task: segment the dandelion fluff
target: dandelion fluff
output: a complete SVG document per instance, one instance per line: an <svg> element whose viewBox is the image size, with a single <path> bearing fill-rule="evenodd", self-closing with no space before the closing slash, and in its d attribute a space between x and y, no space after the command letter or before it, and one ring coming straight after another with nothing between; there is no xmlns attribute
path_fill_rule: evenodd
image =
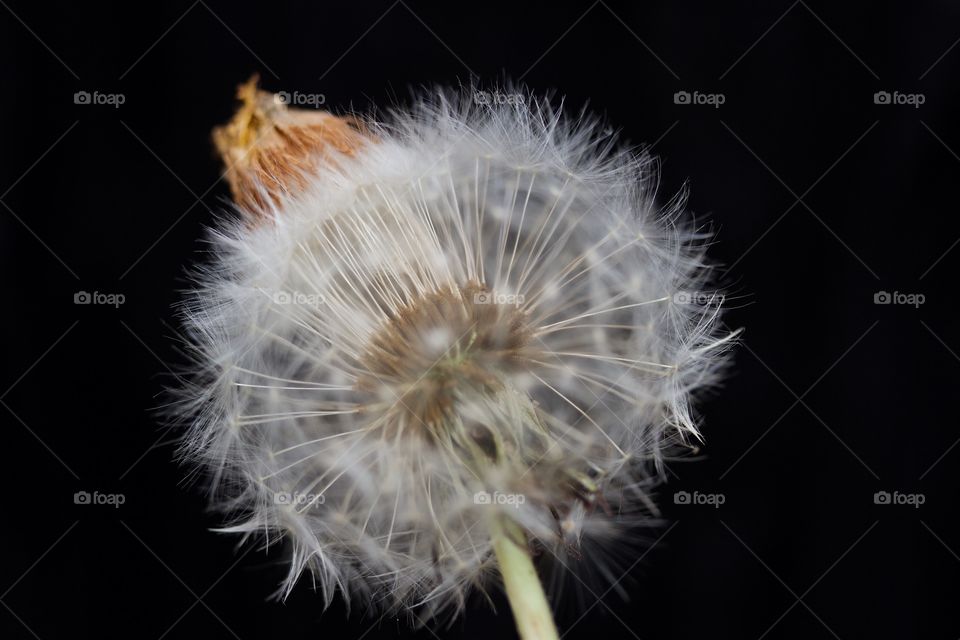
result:
<svg viewBox="0 0 960 640"><path fill-rule="evenodd" d="M439 91L406 109L333 132L351 144L306 146L293 164L266 164L243 177L240 220L224 220L211 235L212 260L196 272L196 286L182 308L199 372L181 396L191 426L181 449L200 471L229 530L266 542L287 541L291 569L279 592L285 596L306 572L328 605L337 592L382 612L411 611L422 619L461 612L470 593L487 589L496 578L495 533L506 529L522 546L576 569L583 545L602 546L655 517L650 491L660 476L661 459L700 434L690 406L692 394L715 381L731 336L717 334L720 296L687 293L709 291L702 236L684 227L682 196L663 208L655 206L656 162L647 154L622 151L593 119L567 120L546 101L521 92L506 104L476 104L472 93Z"/></svg>

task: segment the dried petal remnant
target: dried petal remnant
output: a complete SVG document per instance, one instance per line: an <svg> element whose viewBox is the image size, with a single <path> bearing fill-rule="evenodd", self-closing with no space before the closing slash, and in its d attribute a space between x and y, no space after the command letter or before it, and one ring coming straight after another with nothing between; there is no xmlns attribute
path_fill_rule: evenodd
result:
<svg viewBox="0 0 960 640"><path fill-rule="evenodd" d="M261 214L266 208L280 204L283 195L301 191L306 187L308 174L320 164L336 165L335 155L352 156L367 139L352 119L335 116L327 112L290 108L278 96L257 88L257 76L237 88L237 97L242 104L230 122L213 130L213 138L216 148L227 168L227 176L233 198L237 205L246 211Z"/></svg>

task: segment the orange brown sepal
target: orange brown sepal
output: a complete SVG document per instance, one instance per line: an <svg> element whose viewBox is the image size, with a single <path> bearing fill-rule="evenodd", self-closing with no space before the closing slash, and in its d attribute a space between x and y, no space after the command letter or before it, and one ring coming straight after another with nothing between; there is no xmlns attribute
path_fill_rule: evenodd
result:
<svg viewBox="0 0 960 640"><path fill-rule="evenodd" d="M242 104L228 123L213 130L214 144L226 167L226 175L234 202L252 217L251 222L260 222L272 206L280 204L283 198L304 190L308 175L319 166L336 166L338 156L352 157L369 139L355 119L336 116L325 111L290 108L274 94L261 90L257 86L258 78L255 74L249 81L239 86L236 94Z"/></svg>

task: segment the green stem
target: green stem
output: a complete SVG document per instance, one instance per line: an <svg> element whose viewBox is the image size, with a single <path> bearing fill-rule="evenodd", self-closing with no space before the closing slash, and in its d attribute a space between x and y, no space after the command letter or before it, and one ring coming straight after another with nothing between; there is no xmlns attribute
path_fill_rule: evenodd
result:
<svg viewBox="0 0 960 640"><path fill-rule="evenodd" d="M549 606L526 543L526 536L522 529L508 519L498 516L491 521L491 532L494 550L517 627L521 640L558 640L559 636Z"/></svg>

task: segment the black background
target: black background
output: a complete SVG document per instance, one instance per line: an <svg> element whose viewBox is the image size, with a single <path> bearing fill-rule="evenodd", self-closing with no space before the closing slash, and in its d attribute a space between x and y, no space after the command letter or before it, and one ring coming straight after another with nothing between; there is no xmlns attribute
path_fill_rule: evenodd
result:
<svg viewBox="0 0 960 640"><path fill-rule="evenodd" d="M670 522L625 561L627 601L598 584L576 589L558 616L566 638L956 638L960 535L955 523L960 332L951 310L960 235L955 186L960 175L959 6L955 3L698 2L617 4L475 3L436 9L420 3L45 3L4 0L0 5L0 131L0 239L3 261L2 459L4 483L0 626L3 637L270 638L511 637L512 623L502 599L500 617L478 605L450 629L409 631L395 620L348 615L339 601L325 613L306 583L284 605L267 600L283 572L279 553L236 555L232 540L207 530L216 524L171 458L173 438L150 414L177 359L173 313L185 266L203 258L200 237L228 194L208 133L232 113L234 86L256 71L267 89L322 94L333 110L403 101L416 86L509 78L564 95L571 110L589 103L634 142L650 144L663 161L662 198L691 182L690 210L718 231L710 257L727 267L725 280L736 296L726 322L747 328L732 374L722 392L702 405L707 443L702 460L677 464L659 499ZM122 307L74 305L80 290L124 294ZM122 507L73 504L76 491L124 494ZM924 294L921 307L873 304L877 291ZM674 504L675 491L723 494L721 507ZM121 107L73 103L77 91L123 94ZM922 106L875 104L877 91L923 94ZM877 491L924 495L923 506L874 504ZM724 95L722 106L675 104L677 91Z"/></svg>

